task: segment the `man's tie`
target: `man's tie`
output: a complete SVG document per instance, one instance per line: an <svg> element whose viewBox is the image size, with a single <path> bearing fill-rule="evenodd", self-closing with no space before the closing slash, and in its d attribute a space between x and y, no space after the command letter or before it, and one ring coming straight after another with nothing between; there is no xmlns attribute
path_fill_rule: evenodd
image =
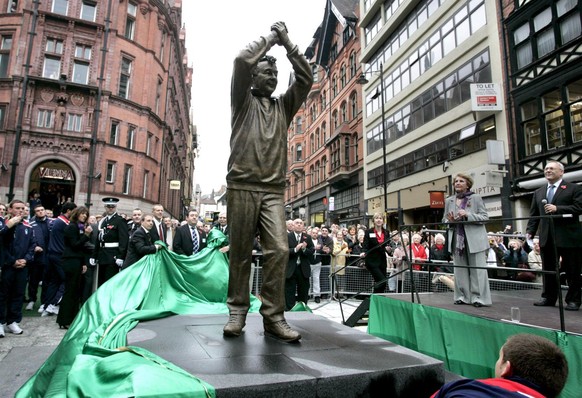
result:
<svg viewBox="0 0 582 398"><path fill-rule="evenodd" d="M158 231L159 237L161 241L165 242L165 241L164 237L165 238L163 234L163 229L161 224L162 223L158 224Z"/></svg>
<svg viewBox="0 0 582 398"><path fill-rule="evenodd" d="M548 203L552 203L552 201L554 194L555 187L553 184L549 186L547 194L547 199Z"/></svg>
<svg viewBox="0 0 582 398"><path fill-rule="evenodd" d="M196 231L194 227L191 228L193 247L193 254L195 254L197 253L199 249L199 245L198 238Z"/></svg>

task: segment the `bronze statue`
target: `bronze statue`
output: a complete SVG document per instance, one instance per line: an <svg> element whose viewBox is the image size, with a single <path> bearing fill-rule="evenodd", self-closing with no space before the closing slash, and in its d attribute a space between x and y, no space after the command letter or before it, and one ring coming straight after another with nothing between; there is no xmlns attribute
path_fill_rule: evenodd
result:
<svg viewBox="0 0 582 398"><path fill-rule="evenodd" d="M229 319L224 328L224 336L239 336L244 328L250 303L249 283L254 235L259 231L263 252L263 281L261 293L262 303L260 310L263 320L265 333L286 342L297 342L302 336L287 324L284 316L285 302L284 294L285 270L288 258L288 246L284 207L285 176L287 167L287 130L295 114L307 97L313 82L312 72L307 60L289 38L284 22L277 22L272 25L270 34L249 44L235 59L231 87L232 131L230 143L231 152L228 164L227 185L227 203L229 215L230 241L229 259L230 267L228 295ZM277 98L271 97L277 85L277 68L275 58L265 55L273 45L280 45L284 47L295 74L295 79L284 94Z"/></svg>

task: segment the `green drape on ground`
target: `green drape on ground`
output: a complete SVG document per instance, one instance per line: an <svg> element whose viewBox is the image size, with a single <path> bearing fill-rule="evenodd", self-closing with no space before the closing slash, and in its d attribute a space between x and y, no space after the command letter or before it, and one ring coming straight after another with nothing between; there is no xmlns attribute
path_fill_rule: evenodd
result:
<svg viewBox="0 0 582 398"><path fill-rule="evenodd" d="M582 390L582 380L579 376L582 371L582 337L554 330L536 328L521 324L510 323L477 317L444 309L406 302L372 294L369 313L368 333L443 361L446 369L454 373L470 378L485 378L494 377L494 367L501 347L509 336L519 333L528 333L542 336L556 343L563 351L568 359L569 369L568 381L560 397L579 397Z"/></svg>
<svg viewBox="0 0 582 398"><path fill-rule="evenodd" d="M105 397L215 397L214 387L148 351L137 347L126 346L126 334L140 321L155 319L177 314L229 314L226 304L228 280L228 258L217 249L224 244L226 238L219 230L212 230L208 238L208 247L193 257L181 256L164 249L145 257L101 286L84 305L60 344L32 378L25 383L16 394L16 398L33 397L69 397L82 396ZM251 295L251 312L258 312L261 302Z"/></svg>

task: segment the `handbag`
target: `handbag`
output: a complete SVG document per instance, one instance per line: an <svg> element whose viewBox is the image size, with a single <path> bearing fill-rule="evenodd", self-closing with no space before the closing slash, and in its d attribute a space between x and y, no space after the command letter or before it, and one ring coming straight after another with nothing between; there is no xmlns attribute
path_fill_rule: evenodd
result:
<svg viewBox="0 0 582 398"><path fill-rule="evenodd" d="M527 282L531 282L535 281L536 277L535 273L531 272L523 271L517 273L516 278L517 281ZM521 263L517 265L519 266L517 267L524 269L530 269L528 265L526 264Z"/></svg>

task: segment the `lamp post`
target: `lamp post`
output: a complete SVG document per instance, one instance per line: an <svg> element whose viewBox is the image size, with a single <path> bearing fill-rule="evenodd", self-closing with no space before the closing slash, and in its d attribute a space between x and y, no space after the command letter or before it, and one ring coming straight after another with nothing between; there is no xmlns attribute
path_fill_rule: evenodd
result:
<svg viewBox="0 0 582 398"><path fill-rule="evenodd" d="M376 99L380 96L381 104L382 142L382 148L383 176L382 178L384 194L384 212L387 226L388 224L388 195L387 191L388 183L388 170L386 148L386 130L385 109L384 84L383 63L380 63L380 67L379 71L380 75L380 91L375 93L372 97L372 99ZM369 82L363 71L357 81L358 84L366 84Z"/></svg>

